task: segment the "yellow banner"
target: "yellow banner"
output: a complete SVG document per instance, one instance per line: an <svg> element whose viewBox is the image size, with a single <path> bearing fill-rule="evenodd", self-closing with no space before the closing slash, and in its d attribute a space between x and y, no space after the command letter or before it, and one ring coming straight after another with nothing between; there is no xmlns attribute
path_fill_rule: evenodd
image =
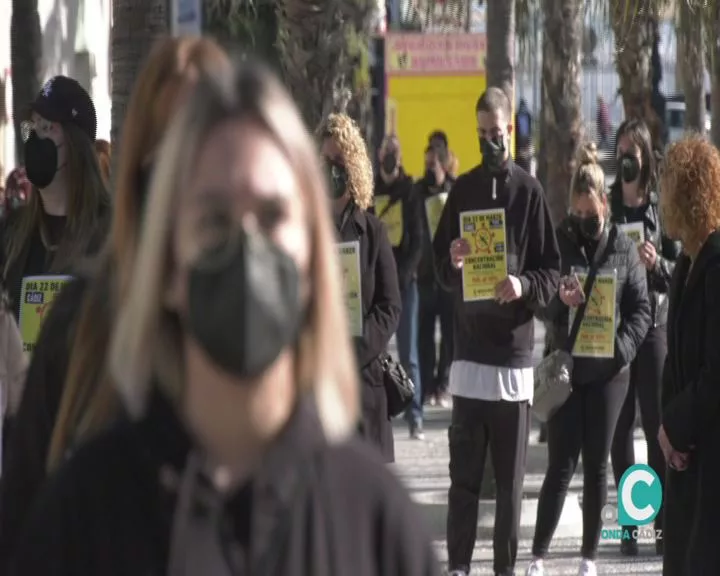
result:
<svg viewBox="0 0 720 576"><path fill-rule="evenodd" d="M596 277L573 350L573 356L595 358L614 358L615 334L616 334L615 319L616 291L616 271L607 272L600 271ZM583 286L587 278L587 272L576 272L581 286ZM572 325L575 310L571 310L568 326Z"/></svg>
<svg viewBox="0 0 720 576"><path fill-rule="evenodd" d="M67 276L46 275L48 276L35 276L23 278L21 288L21 297L19 323L24 352L31 354L37 341L44 320L55 299L67 283L71 281L73 277Z"/></svg>
<svg viewBox="0 0 720 576"><path fill-rule="evenodd" d="M388 231L388 237L390 242L393 247L397 247L401 244L403 235L403 223L402 200L400 200L388 208L390 201L390 197L386 195L375 196L375 213L383 222L386 226Z"/></svg>
<svg viewBox="0 0 720 576"><path fill-rule="evenodd" d="M495 299L495 286L507 277L507 256L505 214L505 209L488 210L461 212L460 217L460 225L461 237L470 244L471 255L465 258L462 270L463 290L464 302Z"/></svg>
<svg viewBox="0 0 720 576"><path fill-rule="evenodd" d="M385 35L385 58L386 74L390 76L465 75L485 75L486 36L482 34L463 33L459 34L425 33L398 33Z"/></svg>
<svg viewBox="0 0 720 576"><path fill-rule="evenodd" d="M447 200L448 193L439 193L441 194L436 194L429 197L425 200L425 206L427 221L429 227L430 237L434 239L445 204Z"/></svg>
<svg viewBox="0 0 720 576"><path fill-rule="evenodd" d="M352 336L362 337L363 330L362 292L361 277L360 254L360 245L358 241L338 243L338 249L347 309L349 314L350 331Z"/></svg>
<svg viewBox="0 0 720 576"><path fill-rule="evenodd" d="M644 224L641 222L633 222L635 223L621 224L617 225L620 230L638 245L642 245L645 241L644 230Z"/></svg>

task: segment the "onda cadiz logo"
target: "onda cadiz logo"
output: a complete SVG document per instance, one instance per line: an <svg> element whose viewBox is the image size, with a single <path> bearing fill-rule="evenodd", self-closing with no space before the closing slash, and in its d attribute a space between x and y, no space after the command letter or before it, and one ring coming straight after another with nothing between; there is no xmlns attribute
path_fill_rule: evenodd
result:
<svg viewBox="0 0 720 576"><path fill-rule="evenodd" d="M604 524L613 524L617 521L620 527L633 526L641 527L651 524L658 514L662 503L662 489L660 480L656 472L646 464L637 464L630 467L622 476L618 489L618 505L617 510L611 505L606 505L602 511ZM645 529L637 530L632 534L622 528L612 529L603 528L602 533L602 539L657 538L662 538L662 534L652 529Z"/></svg>

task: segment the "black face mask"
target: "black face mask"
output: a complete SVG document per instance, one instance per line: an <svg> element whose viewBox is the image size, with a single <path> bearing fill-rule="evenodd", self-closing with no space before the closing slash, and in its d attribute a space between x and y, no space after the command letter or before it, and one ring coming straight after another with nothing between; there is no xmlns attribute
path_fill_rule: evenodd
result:
<svg viewBox="0 0 720 576"><path fill-rule="evenodd" d="M427 168L425 173L424 178L426 182L429 187L435 187L437 184L437 178L434 170L430 168Z"/></svg>
<svg viewBox="0 0 720 576"><path fill-rule="evenodd" d="M587 217L580 217L576 216L574 217L578 230L583 237L587 239L596 239L601 230L601 221L599 215L594 215Z"/></svg>
<svg viewBox="0 0 720 576"><path fill-rule="evenodd" d="M242 232L234 242L206 251L191 270L189 281L189 308L188 329L208 355L219 367L239 378L247 379L259 376L273 363L287 346L296 342L304 312L299 293L299 275L293 259L262 234Z"/></svg>
<svg viewBox="0 0 720 576"><path fill-rule="evenodd" d="M327 160L326 166L331 198L336 199L341 198L345 193L347 186L348 178L347 171L345 167Z"/></svg>
<svg viewBox="0 0 720 576"><path fill-rule="evenodd" d="M491 141L485 138L480 138L480 147L483 158L483 164L487 166L491 172L497 172L502 170L505 162L506 147L505 145L504 136L501 135Z"/></svg>
<svg viewBox="0 0 720 576"><path fill-rule="evenodd" d="M398 161L397 155L393 152L392 152L385 155L382 160L382 169L385 174L390 175L394 173L397 167Z"/></svg>
<svg viewBox="0 0 720 576"><path fill-rule="evenodd" d="M620 168L622 180L626 183L634 182L639 177L640 171L640 163L636 156L631 154L623 154L620 159Z"/></svg>
<svg viewBox="0 0 720 576"><path fill-rule="evenodd" d="M58 170L58 152L56 144L49 138L41 139L34 130L26 141L24 148L25 166L28 179L33 185L39 189L43 189L49 186L52 182Z"/></svg>

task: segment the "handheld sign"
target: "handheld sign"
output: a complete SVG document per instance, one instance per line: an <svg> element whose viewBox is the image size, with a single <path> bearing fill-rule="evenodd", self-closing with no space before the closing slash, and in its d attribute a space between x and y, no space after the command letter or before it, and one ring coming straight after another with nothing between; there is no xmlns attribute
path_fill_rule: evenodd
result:
<svg viewBox="0 0 720 576"><path fill-rule="evenodd" d="M434 239L444 207L449 193L444 192L428 197L425 201L425 208L430 235L430 239Z"/></svg>
<svg viewBox="0 0 720 576"><path fill-rule="evenodd" d="M639 246L645 242L644 230L644 226L642 222L633 222L635 223L619 224L617 225L620 230L627 236L633 240L635 244Z"/></svg>
<svg viewBox="0 0 720 576"><path fill-rule="evenodd" d="M464 259L462 274L463 296L465 302L495 299L495 286L507 277L507 255L505 217L505 209L496 209L460 212L460 227L461 237L469 242L471 254Z"/></svg>
<svg viewBox="0 0 720 576"><path fill-rule="evenodd" d="M401 244L403 235L403 223L402 200L397 201L390 206L390 197L386 195L375 196L375 215L386 225L388 232L388 239L393 247L397 247Z"/></svg>
<svg viewBox="0 0 720 576"><path fill-rule="evenodd" d="M73 278L69 276L46 275L26 277L22 279L19 325L24 352L31 354L37 341L43 322L47 315L49 310L57 296L68 282Z"/></svg>
<svg viewBox="0 0 720 576"><path fill-rule="evenodd" d="M363 322L360 262L360 245L358 241L338 243L338 250L343 281L344 291L349 318L351 335L359 337L363 336Z"/></svg>
<svg viewBox="0 0 720 576"><path fill-rule="evenodd" d="M599 270L590 294L589 299L572 353L575 357L598 358L614 358L616 328L615 324L616 302L617 272L613 270ZM587 271L576 270L573 266L573 271L577 276L581 286L585 284L587 277ZM571 308L569 322L569 326L572 326L575 310Z"/></svg>

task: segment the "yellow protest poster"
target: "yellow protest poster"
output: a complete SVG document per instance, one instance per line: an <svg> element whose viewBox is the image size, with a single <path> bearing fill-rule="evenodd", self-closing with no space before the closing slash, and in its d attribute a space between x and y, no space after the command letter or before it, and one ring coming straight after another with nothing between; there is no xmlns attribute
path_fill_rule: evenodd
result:
<svg viewBox="0 0 720 576"><path fill-rule="evenodd" d="M383 221L387 228L389 241L393 247L397 247L401 244L403 235L403 225L402 200L398 200L394 204L390 205L390 196L385 195L375 196L375 215Z"/></svg>
<svg viewBox="0 0 720 576"><path fill-rule="evenodd" d="M363 323L361 273L360 260L360 245L358 241L339 243L338 248L346 305L348 310L350 327L352 336L363 336Z"/></svg>
<svg viewBox="0 0 720 576"><path fill-rule="evenodd" d="M425 209L431 238L433 239L437 230L441 215L447 200L448 193L439 193L441 194L436 194L429 197L425 200Z"/></svg>
<svg viewBox="0 0 720 576"><path fill-rule="evenodd" d="M615 319L616 293L616 270L606 271L600 270L597 275L593 286L573 350L573 356L592 358L614 358L615 334L616 334ZM587 272L575 272L582 287L587 277ZM571 327L574 316L574 310L570 315L569 323Z"/></svg>
<svg viewBox="0 0 720 576"><path fill-rule="evenodd" d="M505 209L490 209L492 210L469 211L460 213L460 225L461 237L470 244L471 254L465 258L462 270L463 292L465 302L494 299L496 285L507 277L507 255L505 217Z"/></svg>
<svg viewBox="0 0 720 576"><path fill-rule="evenodd" d="M68 282L73 278L69 276L46 275L48 276L34 276L22 278L19 325L24 351L31 354L37 341L44 319L57 296Z"/></svg>
<svg viewBox="0 0 720 576"><path fill-rule="evenodd" d="M644 224L641 222L633 222L635 223L619 224L617 226L622 232L636 243L636 245L640 245L645 242L644 229Z"/></svg>

